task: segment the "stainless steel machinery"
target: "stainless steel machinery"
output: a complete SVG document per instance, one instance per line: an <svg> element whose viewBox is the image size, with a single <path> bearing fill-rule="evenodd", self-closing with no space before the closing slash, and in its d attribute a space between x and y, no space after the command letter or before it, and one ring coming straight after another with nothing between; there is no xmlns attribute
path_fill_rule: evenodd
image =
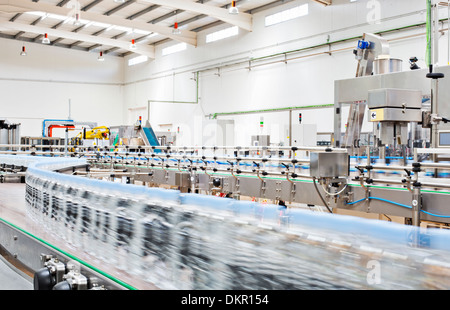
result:
<svg viewBox="0 0 450 310"><path fill-rule="evenodd" d="M369 117L369 121L374 123L374 137L376 137L375 145L379 147L378 152L381 158L386 158L385 154L386 148L395 149L401 148L401 155L405 155L404 148L408 146L409 137L408 132L411 123L422 123L422 95L421 91L396 89L378 89L369 91L368 99Z"/></svg>
<svg viewBox="0 0 450 310"><path fill-rule="evenodd" d="M0 118L0 144L19 144L20 142L20 132L21 124L14 124L9 121L5 119Z"/></svg>
<svg viewBox="0 0 450 310"><path fill-rule="evenodd" d="M401 71L401 60L397 59L392 59L390 55L390 49L388 41L384 38L370 33L365 33L360 41L358 41L357 49L354 50L355 57L357 61L357 67L356 78L371 76L374 74L383 74ZM347 148L351 148L353 151L359 148L360 137L363 123L366 112L367 103L364 99L350 103L350 109L345 134L341 139L341 134L339 133L340 146Z"/></svg>
<svg viewBox="0 0 450 310"><path fill-rule="evenodd" d="M119 144L94 149L78 145L68 152L61 152L57 146L17 145L0 145L9 149L0 155L2 173L25 175L27 212L31 219L74 247L88 253L106 265L120 266L121 270L161 289L292 289L313 287L326 288L380 288L363 271L369 263L384 264L383 288L450 288L447 275L449 271L450 231L425 229L420 225L425 221L448 226L450 219L448 200L450 196L450 107L447 103L450 99L449 85L450 67L438 67L432 72L420 69L371 75L375 65L393 66L385 39L366 34L355 52L358 60L357 78L335 81L335 127L333 147L293 146L287 147L255 146L164 146L145 143L133 148ZM68 258L49 253L43 257L39 271L46 275L51 269L53 287L69 289L96 289L98 276L85 265L81 274ZM403 218L403 225L338 215L341 210ZM359 143L363 119L373 125L373 141L365 146ZM342 132L342 107L351 105L347 130ZM65 265L64 272L57 273L61 259ZM0 235L0 244L11 242ZM115 288L105 280L104 287ZM313 207L321 212L310 212Z"/></svg>
<svg viewBox="0 0 450 310"><path fill-rule="evenodd" d="M411 191L395 187L389 188L348 181L348 156L343 149L311 149L311 175L300 171L300 162L293 158L278 158L280 166L268 165L273 159L263 155L258 158L228 158L229 163L222 162L217 149L203 149L204 153L196 154L189 148L170 149L162 146L163 154L149 150L120 157L113 153L84 153L82 158L70 158L9 155L0 155L0 161L8 166L24 164L27 168L25 195L27 215L37 226L44 227L53 239L62 241L78 255L69 255L47 241L43 242L0 218L0 243L5 251L16 263L25 265L33 275L36 289L78 290L151 288L162 289L349 289L448 289L450 285L447 275L450 270L448 263L450 232L446 230L424 230L417 227L299 209L288 205L248 201L149 187L142 183L169 182L183 186L183 181L198 190L200 175L209 178L209 190L213 192L228 190L237 195L257 195L264 198L287 199L321 204L320 195L331 210L340 207L348 209L363 205L367 212L382 212L415 216L414 208L433 218L435 212L448 212L445 202L449 194L442 191ZM134 181L121 183L109 182L126 175ZM190 176L187 180L171 179L184 173ZM90 258L89 263L78 258L83 254ZM206 155L210 151L216 151L215 156ZM128 275L131 282L121 280ZM394 169L404 169L408 167L390 167ZM105 271L118 269L118 273ZM270 150L260 149L261 154Z"/></svg>

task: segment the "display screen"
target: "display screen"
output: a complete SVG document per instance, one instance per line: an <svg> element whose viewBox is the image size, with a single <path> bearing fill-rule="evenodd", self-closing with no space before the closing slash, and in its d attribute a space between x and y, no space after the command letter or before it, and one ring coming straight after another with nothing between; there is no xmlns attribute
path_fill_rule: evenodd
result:
<svg viewBox="0 0 450 310"><path fill-rule="evenodd" d="M450 146L450 132L440 132L439 135L439 145L442 146Z"/></svg>

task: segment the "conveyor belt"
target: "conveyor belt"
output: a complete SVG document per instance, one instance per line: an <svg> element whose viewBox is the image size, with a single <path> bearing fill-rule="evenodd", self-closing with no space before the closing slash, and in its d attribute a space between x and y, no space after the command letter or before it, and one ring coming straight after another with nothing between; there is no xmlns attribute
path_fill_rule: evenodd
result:
<svg viewBox="0 0 450 310"><path fill-rule="evenodd" d="M11 183L2 183L0 186L0 221L5 221L22 229L37 239L44 240L53 247L77 258L81 261L89 263L92 267L97 268L103 273L119 281L123 281L125 288L131 288L152 290L157 288L152 284L133 277L125 271L98 261L94 259L86 253L75 248L63 240L57 238L50 232L43 227L32 220L26 215L25 194L25 184ZM36 253L37 257L42 253Z"/></svg>
<svg viewBox="0 0 450 310"><path fill-rule="evenodd" d="M126 184L113 183L57 173L51 170L80 165L80 161L71 159L43 159L40 163L29 167L26 183L26 215L32 218L36 226L47 226L45 241L77 254L79 258L112 275L118 275L136 287L148 288L153 283L164 289L311 289L399 289L450 288L449 242L450 233L443 230L419 230L415 227L301 210L289 210L285 213L275 206L195 194L183 194L179 192ZM381 268L381 282L367 280L378 264ZM89 255L91 242L100 245L94 249L101 257ZM98 214L86 223L87 214ZM108 258L115 260L118 265L107 264ZM91 225L98 219L100 224Z"/></svg>

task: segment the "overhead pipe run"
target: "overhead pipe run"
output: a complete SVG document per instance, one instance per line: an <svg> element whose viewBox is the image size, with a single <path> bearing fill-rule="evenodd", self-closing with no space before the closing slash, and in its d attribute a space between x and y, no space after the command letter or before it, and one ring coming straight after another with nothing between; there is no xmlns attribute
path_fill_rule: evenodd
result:
<svg viewBox="0 0 450 310"><path fill-rule="evenodd" d="M303 52L307 50L320 48L350 41L360 40L359 36L320 44L299 49L273 54L251 59L249 62L238 62L233 65L248 63L247 69L251 70L252 68L279 63L286 63L290 61L311 57L323 55L330 55L333 53L355 49L353 46L345 48L338 49L315 53L289 58L286 55ZM255 113L274 112L286 111L311 108L324 108L334 106L331 104L327 104L323 105L317 105L301 107L292 107L269 109L246 111L220 112L209 114L210 118L215 119L219 116L230 115L251 114ZM408 26L391 29L375 33L379 35L396 31L402 31L418 27L426 26L428 23L421 23ZM426 33L420 33L387 40L389 42L393 42L425 35L428 35L428 29ZM272 58L280 57L284 55L283 59L257 64L252 64L252 62L265 60ZM427 64L431 62L431 58L427 56ZM441 31L448 31L450 27L445 29L441 29ZM440 19L441 22L447 21L447 19ZM427 49L431 47L431 45L427 43Z"/></svg>
<svg viewBox="0 0 450 310"><path fill-rule="evenodd" d="M198 71L193 73L195 75L194 79L196 83L196 93L195 100L193 101L187 101L167 100L158 100L154 99L148 100L147 106L148 118L147 118L149 122L150 118L150 106L152 102L165 103L187 104L198 104L199 102L199 73Z"/></svg>
<svg viewBox="0 0 450 310"><path fill-rule="evenodd" d="M288 107L269 109L252 110L248 111L225 112L219 113L209 114L210 119L218 119L216 118L220 116L231 115L236 115L249 114L262 113L281 112L297 110L306 109L319 109L324 108L331 107L335 106L332 104L326 104L322 105L318 105L300 106Z"/></svg>
<svg viewBox="0 0 450 310"><path fill-rule="evenodd" d="M332 45L344 43L361 39L361 36L355 36L333 41L327 41L327 42L309 46L302 48L291 50L248 59L225 65L215 65L199 70L200 72L215 69L222 67L226 67L243 64L248 64L244 69L250 69L259 66L263 66L278 63L286 63L290 61L322 55L330 55L334 53L349 50L354 50L353 46L346 48L332 50L289 58L286 56L293 54L304 52L310 50L326 47L331 47ZM376 35L382 35L394 32L410 30L411 29L424 27L428 24L426 22L406 26L389 29L373 33ZM392 42L425 35L425 33L411 35L400 37L388 40L388 42ZM255 62L259 62L265 60L271 59L283 56L283 59L259 64L254 64ZM439 20L439 22L444 22L448 21L447 17ZM441 29L441 31L448 31L448 29Z"/></svg>
<svg viewBox="0 0 450 310"><path fill-rule="evenodd" d="M43 137L47 137L48 130L50 126L55 125L67 124L71 124L75 121L69 119L65 120L59 119L45 119L43 122L43 126L42 135Z"/></svg>

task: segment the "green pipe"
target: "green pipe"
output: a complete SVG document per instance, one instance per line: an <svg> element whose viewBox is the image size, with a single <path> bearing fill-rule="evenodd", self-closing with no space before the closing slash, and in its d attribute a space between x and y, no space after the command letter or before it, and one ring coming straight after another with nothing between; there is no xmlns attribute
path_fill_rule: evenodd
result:
<svg viewBox="0 0 450 310"><path fill-rule="evenodd" d="M421 23L400 27L390 29L374 33L378 35L415 28L426 26L427 28L427 65L432 62L430 61L431 54L431 43L428 39L429 33L429 27L431 27L431 0L427 0L427 23ZM280 56L323 47L360 39L360 36L356 36L338 40L319 44L298 49L263 56L250 59L250 62L258 61ZM315 108L324 108L333 106L332 104L326 105L319 105L300 107L292 107L269 109L246 111L228 112L212 114L212 119L216 119L218 116L225 115L230 115L247 114L269 112L276 112L302 109ZM199 100L199 73L197 70L196 75L196 101L181 101L159 100L149 100L148 103L154 102L167 103L198 104ZM446 21L446 18L439 20L442 21Z"/></svg>
<svg viewBox="0 0 450 310"><path fill-rule="evenodd" d="M330 42L318 44L313 46L310 46L303 48L287 51L264 56L253 58L250 59L250 62L257 61L284 55L301 52L307 50L323 47L339 43L343 43L347 41L353 41L362 38L359 36L357 37L348 38Z"/></svg>
<svg viewBox="0 0 450 310"><path fill-rule="evenodd" d="M187 101L161 100L148 100L148 104L152 103L150 102L167 103L172 103L191 104L198 104L199 102L199 73L198 71L194 74L196 74L196 100L194 101Z"/></svg>
<svg viewBox="0 0 450 310"><path fill-rule="evenodd" d="M252 58L248 61L252 62L280 56L295 53L301 52L307 50L323 47L346 42L358 40L362 37L358 36L354 36L356 37L351 37L334 41L328 41L324 43L319 44L298 49L291 50L283 52L268 55L259 57ZM147 102L172 103L181 103L198 104L199 100L199 70L196 73L196 91L197 93L195 101L182 101L164 100L160 100L152 99ZM426 23L420 23L407 26L399 27L386 30L374 33L380 35L392 32L405 30L415 28L426 26L428 22ZM444 21L448 20L444 18L439 21ZM429 2L430 0L426 0Z"/></svg>
<svg viewBox="0 0 450 310"><path fill-rule="evenodd" d="M333 104L327 104L323 105L313 105L305 106L289 107L266 109L257 110L245 111L230 112L216 113L212 114L212 119L216 119L219 116L228 115L249 114L257 113L272 112L278 112L294 110L308 109L319 108L333 107L335 105Z"/></svg>
<svg viewBox="0 0 450 310"><path fill-rule="evenodd" d="M431 0L426 0L427 2L427 11L426 30L426 37L427 41L426 54L426 63L427 67L430 67L432 62L431 57L432 54L431 39Z"/></svg>
<svg viewBox="0 0 450 310"><path fill-rule="evenodd" d="M431 25L431 0L427 0L427 12L429 11L426 23L420 23L407 26L399 27L386 30L374 33L380 35L392 32L405 30L415 28L426 26L427 28L427 65L431 64L431 42L428 38L430 32L429 28ZM255 58L251 58L250 62L257 61L289 54L301 52L307 50L314 49L318 48L360 39L360 36L358 36L329 42L303 48L273 54ZM230 115L247 114L269 112L275 112L293 110L313 108L322 108L334 106L333 104L329 104L325 105L317 106L293 107L279 108L271 109L267 109L247 111L228 112L220 113L216 113L212 114L212 119L216 119L218 116L225 115ZM440 19L441 22L447 19Z"/></svg>
<svg viewBox="0 0 450 310"><path fill-rule="evenodd" d="M250 62L255 61L264 60L264 59L276 57L289 54L301 52L306 50L318 48L327 46L335 44L343 43L349 41L359 40L361 37L357 35L356 37L352 37L338 40L319 44L298 49L282 52L264 56L253 58L250 59ZM426 26L430 23L431 13L430 14L426 23L422 23L414 24L406 26L394 28L373 33L379 35L388 33L415 28ZM431 2L427 8L427 12L429 10L431 11ZM444 18L439 21L441 22L448 20ZM431 0L426 0L428 4Z"/></svg>

